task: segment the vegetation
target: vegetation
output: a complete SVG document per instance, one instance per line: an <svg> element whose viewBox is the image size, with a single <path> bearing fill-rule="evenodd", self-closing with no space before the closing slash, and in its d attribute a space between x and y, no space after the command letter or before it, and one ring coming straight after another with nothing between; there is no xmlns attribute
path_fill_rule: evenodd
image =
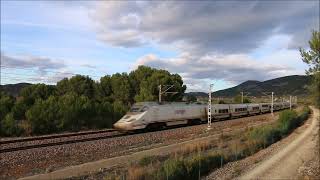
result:
<svg viewBox="0 0 320 180"><path fill-rule="evenodd" d="M304 49L300 48L300 52L302 59L302 61L309 65L309 68L306 72L306 74L311 75L313 78L312 84L308 87L312 95L312 99L314 100L314 104L318 107L320 107L320 32L318 31L314 31L313 30L311 39L309 41L309 45L310 49L308 51Z"/></svg>
<svg viewBox="0 0 320 180"><path fill-rule="evenodd" d="M118 73L111 76L107 75L101 78L100 82L96 82L87 76L77 75L70 78L66 78L58 82L56 86L51 85L39 84L29 85L21 90L19 96L15 98L7 94L1 89L0 110L0 136L18 136L24 134L45 134L66 131L77 131L87 129L110 128L115 121L119 120L134 102L139 101L156 101L158 97L158 90L157 88L159 84L173 84L174 88L172 90L179 93L162 97L166 101L170 101L181 100L186 87L183 82L180 76L176 74L171 74L167 71L163 70L159 70L144 66L140 66L135 70L129 73Z"/></svg>
<svg viewBox="0 0 320 180"><path fill-rule="evenodd" d="M184 145L181 149L176 152L166 156L147 156L143 158L137 163L132 164L127 171L128 179L173 179L177 180L182 179L197 179L202 175L206 174L212 170L221 166L229 162L236 161L242 158L249 156L279 140L288 134L306 120L311 110L306 106L299 115L295 111L287 110L280 113L280 116L276 123L268 126L251 128L240 134L236 134L234 139L226 146L222 145L223 150L217 150L213 148L217 147L215 142L199 142L196 144ZM116 179L119 177L112 175L105 178L107 179Z"/></svg>
<svg viewBox="0 0 320 180"><path fill-rule="evenodd" d="M235 103L242 103L242 99L241 95L239 95L235 97L233 101ZM251 103L251 102L247 97L243 97L243 103Z"/></svg>
<svg viewBox="0 0 320 180"><path fill-rule="evenodd" d="M185 96L185 101L190 102L197 102L197 97L194 95L190 94L190 95Z"/></svg>

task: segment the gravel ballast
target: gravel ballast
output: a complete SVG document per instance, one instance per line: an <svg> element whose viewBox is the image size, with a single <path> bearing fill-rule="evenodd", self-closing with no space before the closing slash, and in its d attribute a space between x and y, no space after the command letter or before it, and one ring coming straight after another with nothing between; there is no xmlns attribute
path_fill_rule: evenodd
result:
<svg viewBox="0 0 320 180"><path fill-rule="evenodd" d="M222 129L228 129L232 130L233 127L242 127L251 124L257 124L263 122L275 120L277 116L272 116L269 114L263 114L265 115L254 116L237 119L215 122L213 123L211 133L207 133L206 129L207 125L201 125L177 128L160 131L143 133L111 138L85 142L40 148L5 153L1 153L0 166L1 179L17 178L40 173L48 172L68 166L81 164L87 162L95 161L100 159L114 157L121 155L125 155L145 149L149 149L157 146L166 145L208 135L217 132L221 132Z"/></svg>

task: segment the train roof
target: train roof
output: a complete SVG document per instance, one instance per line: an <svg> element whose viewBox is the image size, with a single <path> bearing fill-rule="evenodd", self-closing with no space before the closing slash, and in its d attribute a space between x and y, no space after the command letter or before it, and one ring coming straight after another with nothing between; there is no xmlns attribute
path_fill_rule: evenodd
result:
<svg viewBox="0 0 320 180"><path fill-rule="evenodd" d="M206 104L196 103L178 102L166 102L160 103L152 101L148 101L150 102L138 102L133 105L137 105L144 106L142 105L151 106L160 106L171 105L178 106L193 105L204 105Z"/></svg>

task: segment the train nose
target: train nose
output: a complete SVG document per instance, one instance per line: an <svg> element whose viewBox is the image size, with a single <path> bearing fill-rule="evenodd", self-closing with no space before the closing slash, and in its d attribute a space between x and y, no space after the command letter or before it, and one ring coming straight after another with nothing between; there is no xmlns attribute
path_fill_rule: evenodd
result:
<svg viewBox="0 0 320 180"><path fill-rule="evenodd" d="M123 128L123 123L118 123L118 122L113 125L113 126L115 129L119 129Z"/></svg>
<svg viewBox="0 0 320 180"><path fill-rule="evenodd" d="M132 125L130 123L118 122L113 125L115 129L127 131L125 130L131 130L132 129Z"/></svg>

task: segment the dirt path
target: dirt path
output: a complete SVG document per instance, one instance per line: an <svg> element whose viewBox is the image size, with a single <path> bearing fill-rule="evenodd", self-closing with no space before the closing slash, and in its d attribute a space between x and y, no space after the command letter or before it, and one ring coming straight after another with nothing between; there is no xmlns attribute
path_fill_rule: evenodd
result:
<svg viewBox="0 0 320 180"><path fill-rule="evenodd" d="M239 179L296 179L299 172L299 168L306 162L311 161L314 157L316 149L315 149L319 131L319 110L312 107L313 114L311 123L307 124L308 128L289 144L280 151L274 154L269 158L261 162L259 165L240 176Z"/></svg>

